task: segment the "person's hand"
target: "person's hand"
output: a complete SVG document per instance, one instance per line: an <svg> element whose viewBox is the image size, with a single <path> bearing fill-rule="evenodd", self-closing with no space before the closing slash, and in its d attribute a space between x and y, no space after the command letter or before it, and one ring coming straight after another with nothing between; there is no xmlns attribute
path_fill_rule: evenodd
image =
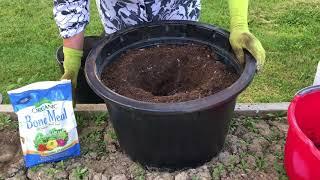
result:
<svg viewBox="0 0 320 180"><path fill-rule="evenodd" d="M75 99L76 93L75 95L75 90L77 86L77 80L78 74L81 64L81 59L83 55L83 51L65 47L63 47L64 59L64 64L63 62L64 69L64 73L61 79L66 79L71 80L72 84L73 102L74 107L75 105Z"/></svg>
<svg viewBox="0 0 320 180"><path fill-rule="evenodd" d="M265 51L260 42L254 35L250 33L248 26L247 16L248 12L248 6L249 0L228 0L229 5L230 17L230 36L229 40L233 50L237 58L241 64L245 64L244 53L244 49L248 50L254 57L257 61L257 70L261 69L265 61Z"/></svg>
<svg viewBox="0 0 320 180"><path fill-rule="evenodd" d="M258 39L252 34L247 30L237 29L232 29L229 40L233 50L238 60L239 60L240 64L244 64L245 63L244 56L244 49L248 50L253 56L257 61L257 70L260 70L263 65L264 65L265 61L265 51L262 45Z"/></svg>

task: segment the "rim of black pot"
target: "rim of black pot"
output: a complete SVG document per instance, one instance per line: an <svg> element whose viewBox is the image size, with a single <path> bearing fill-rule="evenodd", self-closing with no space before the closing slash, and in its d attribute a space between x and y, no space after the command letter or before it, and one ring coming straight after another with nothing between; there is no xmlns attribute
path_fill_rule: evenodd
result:
<svg viewBox="0 0 320 180"><path fill-rule="evenodd" d="M164 103L156 103L150 102L140 101L126 97L115 92L103 84L103 83L98 76L98 73L96 67L96 59L98 55L99 55L105 44L117 37L118 35L127 31L132 31L132 29L142 27L147 24L144 24L125 29L113 34L112 36L104 38L96 47L97 48L91 50L85 65L85 76L89 85L97 95L104 99L107 104L109 101L126 107L132 109L154 112L165 113L178 113L193 112L207 109L212 108L231 101L235 99L250 83L253 79L256 72L256 61L252 55L247 51L245 49L245 65L241 74L239 78L230 86L212 95L197 99L182 102ZM220 33L224 34L227 37L229 37L229 33L222 29L212 25L191 21L165 21L160 24L175 24L179 23L186 24L201 26L205 28L213 28ZM238 62L237 61L234 55L232 57L234 61ZM150 25L158 24L156 23L147 23Z"/></svg>

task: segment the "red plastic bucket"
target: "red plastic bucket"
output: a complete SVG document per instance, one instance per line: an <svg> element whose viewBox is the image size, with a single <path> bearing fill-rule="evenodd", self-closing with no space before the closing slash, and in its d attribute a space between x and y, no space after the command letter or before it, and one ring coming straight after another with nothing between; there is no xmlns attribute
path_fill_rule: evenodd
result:
<svg viewBox="0 0 320 180"><path fill-rule="evenodd" d="M302 179L307 180L320 180L320 111L320 86L311 86L313 87L308 87L298 92L293 100L290 105L288 111L288 118L289 128L286 141L285 150L285 166L287 174L291 180L298 180Z"/></svg>

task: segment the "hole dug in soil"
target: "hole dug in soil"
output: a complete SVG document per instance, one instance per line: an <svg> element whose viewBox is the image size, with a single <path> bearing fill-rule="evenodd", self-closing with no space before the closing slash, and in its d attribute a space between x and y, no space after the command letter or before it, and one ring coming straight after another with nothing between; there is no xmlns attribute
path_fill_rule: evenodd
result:
<svg viewBox="0 0 320 180"><path fill-rule="evenodd" d="M137 49L131 50L121 56L120 59L105 68L101 78L105 85L117 93L130 98L141 101L154 102L158 103L179 102L205 97L220 91L226 88L236 81L239 76L231 68L227 68L224 64L217 60L214 52L205 46L191 44L182 46L174 45L165 45L143 49Z"/></svg>

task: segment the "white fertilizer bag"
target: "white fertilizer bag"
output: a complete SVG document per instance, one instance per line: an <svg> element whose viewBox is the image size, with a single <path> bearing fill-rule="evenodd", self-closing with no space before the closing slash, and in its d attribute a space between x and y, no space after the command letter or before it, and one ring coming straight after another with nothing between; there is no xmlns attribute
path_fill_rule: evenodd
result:
<svg viewBox="0 0 320 180"><path fill-rule="evenodd" d="M41 163L59 161L71 157L80 155L80 147L78 139L76 119L75 118L72 101L72 88L70 80L65 80L61 81L47 81L34 83L8 92L14 110L18 117L20 138L26 167L31 167Z"/></svg>

